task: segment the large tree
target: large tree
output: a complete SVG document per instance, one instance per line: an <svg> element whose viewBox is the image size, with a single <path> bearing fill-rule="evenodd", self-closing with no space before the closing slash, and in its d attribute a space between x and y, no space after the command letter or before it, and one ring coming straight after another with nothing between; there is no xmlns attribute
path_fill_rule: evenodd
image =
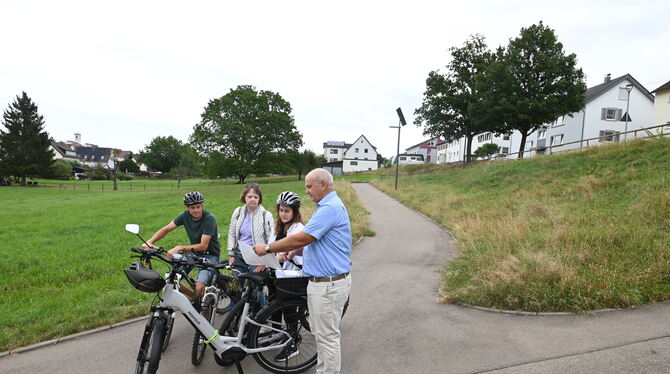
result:
<svg viewBox="0 0 670 374"><path fill-rule="evenodd" d="M302 145L302 136L295 127L290 104L277 93L263 90L257 91L253 86L241 85L224 96L210 101L201 116L201 122L195 125L190 140L201 155L216 160L216 164L229 169L220 174L236 175L240 183L244 183L245 178L254 171L269 153L296 149Z"/></svg>
<svg viewBox="0 0 670 374"><path fill-rule="evenodd" d="M415 118L414 123L418 126L424 125L424 135L441 136L448 142L464 137L468 140L465 153L468 162L471 158L471 145L473 136L488 129L485 122L477 121L472 115L472 105L480 99L480 94L476 88L476 80L479 73L486 69L492 57L485 42L485 38L480 35L472 35L461 48L451 47L450 51L452 58L451 62L447 65L447 71L444 75L438 71L430 72L426 81L426 89L421 107L415 110Z"/></svg>
<svg viewBox="0 0 670 374"><path fill-rule="evenodd" d="M144 150L140 151L139 160L153 170L167 173L173 168L179 165L183 152L184 143L172 136L162 137L164 136L158 136L152 140L150 144L145 146Z"/></svg>
<svg viewBox="0 0 670 374"><path fill-rule="evenodd" d="M575 54L566 54L552 29L541 23L522 29L518 37L510 41L506 49L499 48L495 59L484 73L480 75L476 85L482 92L482 100L476 103L474 111L477 120L491 124L498 133L509 133L516 130L522 134L519 157L522 158L527 136L545 124L554 120L558 117L581 110L584 106L586 87L582 70L576 67L577 60Z"/></svg>
<svg viewBox="0 0 670 374"><path fill-rule="evenodd" d="M37 106L24 91L21 96L17 96L15 100L3 114L3 124L6 130L0 130L0 175L13 176L19 180L22 185L26 185L27 178L46 174L53 162L54 152L50 147L51 143L50 137L44 129L44 121L43 116L39 115Z"/></svg>

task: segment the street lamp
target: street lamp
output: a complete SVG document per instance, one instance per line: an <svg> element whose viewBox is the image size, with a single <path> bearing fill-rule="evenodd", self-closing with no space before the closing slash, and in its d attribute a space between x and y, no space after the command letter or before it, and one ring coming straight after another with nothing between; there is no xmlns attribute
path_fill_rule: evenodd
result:
<svg viewBox="0 0 670 374"><path fill-rule="evenodd" d="M399 150L400 134L400 130L402 126L406 125L406 122L404 116L400 107L396 109L397 114L399 118L399 125L397 126L388 126L391 128L397 128L398 130L397 152L396 157L396 164L395 185L395 189L397 190L398 183L399 167Z"/></svg>
<svg viewBox="0 0 670 374"><path fill-rule="evenodd" d="M633 87L633 84L628 83L625 87L627 91L627 107L625 115L625 126L624 141L628 140L627 139L627 127L630 116L629 115L629 108L630 94Z"/></svg>

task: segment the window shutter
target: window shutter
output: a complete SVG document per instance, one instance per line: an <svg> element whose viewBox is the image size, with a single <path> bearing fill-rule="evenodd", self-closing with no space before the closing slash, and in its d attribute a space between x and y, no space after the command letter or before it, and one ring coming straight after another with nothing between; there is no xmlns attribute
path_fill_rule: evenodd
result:
<svg viewBox="0 0 670 374"><path fill-rule="evenodd" d="M616 120L619 121L621 119L622 115L622 109L617 109L616 116Z"/></svg>
<svg viewBox="0 0 670 374"><path fill-rule="evenodd" d="M603 133L605 132L601 130L599 133L599 137L603 137L605 134Z"/></svg>
<svg viewBox="0 0 670 374"><path fill-rule="evenodd" d="M601 111L601 119L604 120L606 119L606 113L607 109L606 108L602 108Z"/></svg>

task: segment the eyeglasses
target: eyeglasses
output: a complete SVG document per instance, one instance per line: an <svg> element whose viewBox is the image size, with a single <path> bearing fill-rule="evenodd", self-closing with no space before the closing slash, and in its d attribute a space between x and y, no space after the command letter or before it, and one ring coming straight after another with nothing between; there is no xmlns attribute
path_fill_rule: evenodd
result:
<svg viewBox="0 0 670 374"><path fill-rule="evenodd" d="M258 188L259 186L259 184L254 182L250 182L245 185L245 188Z"/></svg>

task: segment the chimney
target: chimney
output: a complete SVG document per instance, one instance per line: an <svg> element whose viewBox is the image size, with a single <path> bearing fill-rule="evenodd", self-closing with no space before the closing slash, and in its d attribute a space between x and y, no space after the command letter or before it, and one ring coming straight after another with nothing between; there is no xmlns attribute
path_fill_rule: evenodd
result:
<svg viewBox="0 0 670 374"><path fill-rule="evenodd" d="M604 81L604 83L606 83L610 81L611 79L611 74L609 73L605 76Z"/></svg>
<svg viewBox="0 0 670 374"><path fill-rule="evenodd" d="M80 133L76 133L74 134L75 138L75 142L79 143L80 145L81 143L81 135Z"/></svg>

